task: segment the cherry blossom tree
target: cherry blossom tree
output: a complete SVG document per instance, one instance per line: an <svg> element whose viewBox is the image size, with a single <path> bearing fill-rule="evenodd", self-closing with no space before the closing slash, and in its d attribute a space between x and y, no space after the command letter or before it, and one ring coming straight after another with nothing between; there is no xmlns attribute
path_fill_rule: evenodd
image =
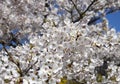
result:
<svg viewBox="0 0 120 84"><path fill-rule="evenodd" d="M113 28L109 28L109 21L105 18L106 15L120 10L120 0L1 0L0 3L0 43L3 47L0 53L0 82L4 84L8 83L9 84L97 84L106 83L113 84L113 83L120 84L120 73L119 75L120 67L120 34L115 32L117 31ZM23 44L21 41L24 38L29 40ZM95 22L100 19L103 19L99 24ZM17 31L15 34L15 29Z"/></svg>

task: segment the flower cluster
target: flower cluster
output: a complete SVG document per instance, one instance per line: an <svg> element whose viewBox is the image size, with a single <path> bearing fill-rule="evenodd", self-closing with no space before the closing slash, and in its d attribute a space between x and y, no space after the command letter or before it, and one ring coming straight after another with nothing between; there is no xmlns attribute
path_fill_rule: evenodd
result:
<svg viewBox="0 0 120 84"><path fill-rule="evenodd" d="M26 44L22 46L18 46L15 48L11 48L7 50L12 56L12 57L15 61L10 60L10 56L6 52L2 51L1 54L0 59L1 65L1 72L0 70L1 76L1 81L2 79L4 83L14 83L18 82L22 79L23 83L48 84L55 84L60 81L61 78L65 76L69 79L75 79L79 81L85 80L88 83L95 83L100 81L103 82L119 82L119 74L117 74L119 69L119 45L120 47L119 39L120 35L116 33L114 29L105 29L101 27L103 24L88 26L86 24L74 23L76 24L71 23L71 25L69 20L65 20L65 26L57 28L52 26L47 23L42 26L45 28L46 32L43 32L43 36L35 35L37 34L32 34L29 36L30 42L29 44ZM99 75L99 66L103 65L105 59L108 64L108 68L106 68L106 74L108 75L106 79L104 78L105 74L100 74L103 76L103 80L100 80L98 75L98 80L96 76L98 73Z"/></svg>
<svg viewBox="0 0 120 84"><path fill-rule="evenodd" d="M24 33L29 33L28 38L29 42L22 45L23 46L19 45L15 47L10 47L9 50L1 40L0 43L3 44L3 48L0 53L0 81L4 84L8 83L9 84L66 84L70 84L77 81L77 84L90 84L107 83L111 84L115 83L120 84L120 73L119 75L120 67L120 34L116 32L114 28L109 28L108 20L104 17L106 8L115 7L119 7L119 0L111 0L107 1L101 0L93 0L92 5L89 9L89 4L90 0L84 0L86 1L80 0L65 0L60 0L56 1L52 0L40 0L36 1L28 0L20 0L22 1L15 0L9 1L11 0L5 0L4 3L0 3L0 7L2 11L3 17L1 21L4 23L3 19L5 22L7 17L10 22L5 28L2 24L3 29L0 30L0 35L4 34L3 30L9 27L6 27L15 22L15 26L20 25L24 25L23 30L20 30L20 33L24 35ZM97 17L98 13L101 14L102 12L102 21L103 22L91 25L88 24L93 16ZM58 11L60 10L66 10L64 15L60 14L59 16ZM74 22L73 20L80 16L79 21ZM75 11L71 11L75 13L70 15L69 9ZM78 13L78 8L81 8L82 13ZM74 4L78 4L77 8ZM33 11L34 8L37 11ZM75 18L70 16L74 16L75 14ZM62 83L64 79L65 83ZM112 3L112 5L109 4Z"/></svg>

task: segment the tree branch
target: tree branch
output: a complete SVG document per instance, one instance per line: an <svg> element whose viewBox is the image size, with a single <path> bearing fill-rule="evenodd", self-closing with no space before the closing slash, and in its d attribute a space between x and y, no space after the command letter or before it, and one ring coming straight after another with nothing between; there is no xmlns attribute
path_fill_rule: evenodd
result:
<svg viewBox="0 0 120 84"><path fill-rule="evenodd" d="M80 10L78 9L76 4L75 4L73 0L71 0L71 1L79 15L79 17L82 17Z"/></svg>
<svg viewBox="0 0 120 84"><path fill-rule="evenodd" d="M18 73L20 74L20 77L22 77L27 74L30 69L38 62L38 60L31 64L32 63L29 63L27 68L23 70L22 69L20 66L20 63L17 59L13 58L12 54L9 52L8 51L5 47L4 45L3 48L9 57L9 60L16 65L18 69Z"/></svg>
<svg viewBox="0 0 120 84"><path fill-rule="evenodd" d="M38 60L32 64L29 64L27 68L23 70L24 75L28 73L28 72L38 61Z"/></svg>
<svg viewBox="0 0 120 84"><path fill-rule="evenodd" d="M97 0L93 0L89 6L87 8L82 14L83 16L90 8Z"/></svg>
<svg viewBox="0 0 120 84"><path fill-rule="evenodd" d="M97 0L93 0L91 3L84 12L80 14L80 18L79 16L75 21L74 19L73 23L77 22L84 17L82 16L85 15L85 14L90 8Z"/></svg>
<svg viewBox="0 0 120 84"><path fill-rule="evenodd" d="M91 18L91 19L88 23L88 25L90 25L94 23L98 20L101 19L101 15L99 16L98 16ZM106 11L106 15L113 13L117 11L120 11L120 7L116 8L114 8L110 9L107 13Z"/></svg>
<svg viewBox="0 0 120 84"><path fill-rule="evenodd" d="M5 47L4 45L3 48L8 55L9 57L9 61L13 62L17 67L19 72L18 72L20 75L21 78L23 76L21 66L20 68L20 63L17 59L13 58L12 54L9 52L8 51Z"/></svg>

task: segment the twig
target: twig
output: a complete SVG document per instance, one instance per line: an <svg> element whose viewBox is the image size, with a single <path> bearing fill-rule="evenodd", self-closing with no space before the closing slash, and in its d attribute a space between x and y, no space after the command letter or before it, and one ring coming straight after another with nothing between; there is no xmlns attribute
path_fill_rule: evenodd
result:
<svg viewBox="0 0 120 84"><path fill-rule="evenodd" d="M28 72L38 61L38 60L32 64L28 64L30 65L25 69L23 71L24 75L28 73Z"/></svg>
<svg viewBox="0 0 120 84"><path fill-rule="evenodd" d="M101 19L101 15L99 16L97 16L93 18L92 17L88 24L89 25L90 25L97 21L97 20ZM118 8L112 9L107 12L106 15L110 14L117 11L120 11L120 7Z"/></svg>
<svg viewBox="0 0 120 84"><path fill-rule="evenodd" d="M8 51L5 47L4 45L3 48L8 55L9 56L9 60L14 63L17 67L18 68L18 72L20 75L20 77L22 77L27 74L30 69L38 62L38 60L32 64L28 64L28 67L24 70L22 70L20 66L20 62L14 58L13 58L12 54L8 52Z"/></svg>
<svg viewBox="0 0 120 84"><path fill-rule="evenodd" d="M19 73L21 77L23 76L21 67L20 66L20 62L14 58L13 58L12 54L8 52L8 51L5 47L4 45L3 48L8 55L9 56L9 60L15 64L19 70Z"/></svg>
<svg viewBox="0 0 120 84"><path fill-rule="evenodd" d="M85 11L80 14L80 18L79 16L75 21L74 19L73 23L77 22L84 17L82 16L85 15L85 14L90 8L97 0L93 0L90 5L89 5Z"/></svg>
<svg viewBox="0 0 120 84"><path fill-rule="evenodd" d="M79 15L79 17L82 17L80 10L78 9L76 4L75 4L73 0L71 0L71 1Z"/></svg>
<svg viewBox="0 0 120 84"><path fill-rule="evenodd" d="M90 8L97 0L93 0L89 6L87 8L82 14L83 16Z"/></svg>

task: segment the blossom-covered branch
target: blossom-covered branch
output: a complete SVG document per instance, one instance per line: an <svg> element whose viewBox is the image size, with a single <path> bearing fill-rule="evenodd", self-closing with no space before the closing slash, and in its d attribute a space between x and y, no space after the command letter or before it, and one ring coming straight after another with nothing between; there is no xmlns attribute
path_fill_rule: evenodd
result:
<svg viewBox="0 0 120 84"><path fill-rule="evenodd" d="M120 0L71 0L55 0L5 0L0 2L0 12L1 10L0 17L0 42L1 46L0 57L0 81L4 84L22 84L20 83L27 84L99 84L97 83L104 84L102 83L109 84L119 84L120 82L120 34L116 32L115 28L109 28L109 21L105 17L107 13L115 12L110 10L112 9L119 10L120 4ZM93 17L103 18L101 22L92 25L88 25ZM13 41L17 43L14 47L13 44L9 44L9 42ZM28 39L28 42L23 42L23 38ZM79 17L81 21L72 22L78 19ZM14 29L17 29L19 32L15 33ZM97 20L94 20L91 24Z"/></svg>

